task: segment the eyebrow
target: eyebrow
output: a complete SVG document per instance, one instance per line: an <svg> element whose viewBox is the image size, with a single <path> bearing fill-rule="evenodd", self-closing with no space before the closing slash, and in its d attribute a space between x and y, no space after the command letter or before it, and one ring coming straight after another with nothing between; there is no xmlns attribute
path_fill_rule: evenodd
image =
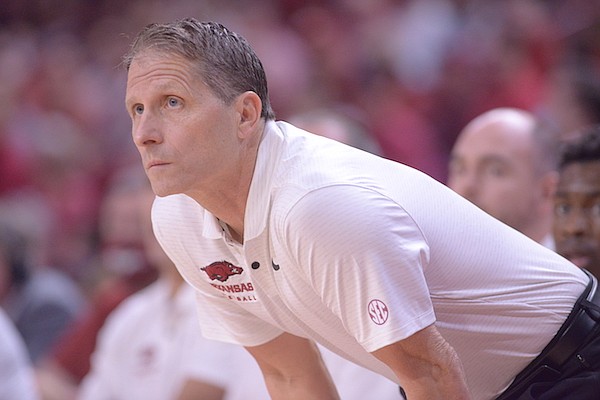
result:
<svg viewBox="0 0 600 400"><path fill-rule="evenodd" d="M489 155L484 155L481 159L482 164L483 163L492 163L492 162L504 164L508 165L511 164L510 159L509 157L506 157L498 155L492 154L487 154Z"/></svg>
<svg viewBox="0 0 600 400"><path fill-rule="evenodd" d="M485 154L484 156L477 160L477 164L482 165L496 163L507 166L511 165L510 158L504 156L492 154ZM454 163L463 161L465 158L461 153L451 152L449 159L449 163Z"/></svg>

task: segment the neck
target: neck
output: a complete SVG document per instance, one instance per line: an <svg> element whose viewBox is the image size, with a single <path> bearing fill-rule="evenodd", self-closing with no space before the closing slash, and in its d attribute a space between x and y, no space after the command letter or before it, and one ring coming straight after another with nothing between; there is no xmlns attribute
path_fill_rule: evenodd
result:
<svg viewBox="0 0 600 400"><path fill-rule="evenodd" d="M244 223L246 205L255 168L259 144L262 134L263 125L260 131L246 140L238 155L238 161L228 176L217 179L214 185L209 184L204 186L201 192L186 193L195 201L228 226L232 238L240 243L243 243Z"/></svg>

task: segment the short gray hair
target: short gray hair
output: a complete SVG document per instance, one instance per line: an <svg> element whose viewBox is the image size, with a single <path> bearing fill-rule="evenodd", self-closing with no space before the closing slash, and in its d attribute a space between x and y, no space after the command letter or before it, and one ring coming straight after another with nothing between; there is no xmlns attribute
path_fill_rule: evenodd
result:
<svg viewBox="0 0 600 400"><path fill-rule="evenodd" d="M229 104L239 95L247 91L253 91L259 96L262 102L262 108L261 117L268 121L276 118L269 99L266 76L262 63L244 37L215 22L200 22L193 18L187 18L176 22L161 24L154 23L148 25L140 31L134 40L129 51L123 58L123 62L127 71L136 56L147 50L158 51L181 56L195 64L202 78L207 85L220 99Z"/></svg>

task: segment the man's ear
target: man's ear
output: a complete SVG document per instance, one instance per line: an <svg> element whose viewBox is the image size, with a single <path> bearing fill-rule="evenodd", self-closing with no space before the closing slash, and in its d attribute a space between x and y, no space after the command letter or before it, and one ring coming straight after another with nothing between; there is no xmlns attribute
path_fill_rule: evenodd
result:
<svg viewBox="0 0 600 400"><path fill-rule="evenodd" d="M262 102L259 96L254 91L247 91L239 95L236 101L236 108L239 118L238 123L239 125L238 134L242 139L253 133L257 128L261 121L262 106Z"/></svg>

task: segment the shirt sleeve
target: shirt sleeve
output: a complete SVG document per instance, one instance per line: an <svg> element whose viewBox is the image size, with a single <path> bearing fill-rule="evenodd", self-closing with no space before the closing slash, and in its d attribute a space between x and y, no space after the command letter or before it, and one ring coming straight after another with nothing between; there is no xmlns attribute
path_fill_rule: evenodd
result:
<svg viewBox="0 0 600 400"><path fill-rule="evenodd" d="M340 318L348 331L369 352L407 337L436 321L424 272L429 260L429 248L417 224L401 206L380 192L351 185L336 185L318 189L307 194L292 208L284 222L284 240L292 258L329 309Z"/></svg>

